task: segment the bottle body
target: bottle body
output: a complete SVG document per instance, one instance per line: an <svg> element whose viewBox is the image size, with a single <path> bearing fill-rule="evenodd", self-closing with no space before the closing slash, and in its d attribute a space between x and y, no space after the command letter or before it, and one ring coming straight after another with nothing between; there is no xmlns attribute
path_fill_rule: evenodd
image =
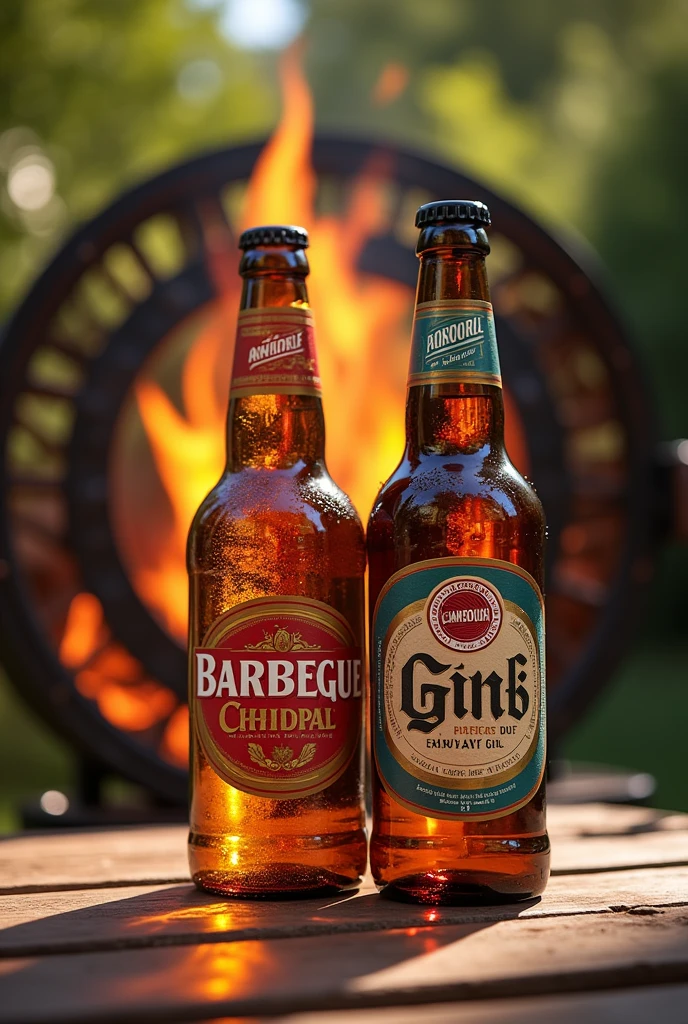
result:
<svg viewBox="0 0 688 1024"><path fill-rule="evenodd" d="M545 827L544 760L544 644L542 599L545 522L540 500L508 460L503 443L503 408L494 343L490 354L491 310L483 261L487 238L448 226L424 233L407 412L407 447L402 462L378 496L367 530L370 578L373 769L373 825L371 865L376 884L393 896L428 903L525 899L542 891L548 875L549 845Z"/></svg>
<svg viewBox="0 0 688 1024"><path fill-rule="evenodd" d="M329 478L323 458L324 432L302 269L294 268L291 249L253 248L241 263L246 272L228 423L228 462L225 474L198 511L189 539L190 611L191 796L189 854L192 877L198 886L221 894L251 897L293 895L340 889L358 883L365 867L366 845L362 807L361 725L364 546L362 527L349 500Z"/></svg>

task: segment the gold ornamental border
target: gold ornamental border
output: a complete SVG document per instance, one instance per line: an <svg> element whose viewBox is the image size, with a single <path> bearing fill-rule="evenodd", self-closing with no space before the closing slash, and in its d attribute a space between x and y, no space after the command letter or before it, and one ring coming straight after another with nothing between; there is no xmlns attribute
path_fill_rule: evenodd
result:
<svg viewBox="0 0 688 1024"><path fill-rule="evenodd" d="M503 625L504 609L507 604L498 590L488 581L480 577L465 575L448 579L437 585L426 598L426 606L428 610L434 598L444 587L458 579L467 580L481 584L493 594L500 609L500 622L499 627L492 639L479 648L462 650L452 647L437 638L430 623L429 611L426 611L425 619L431 632L442 646L459 654L473 654L485 649L497 639Z"/></svg>
<svg viewBox="0 0 688 1024"><path fill-rule="evenodd" d="M250 397L256 395L297 395L317 397L320 398L322 394L322 389L319 384L309 385L295 385L273 384L271 385L247 386L231 386L230 391L230 398L241 398Z"/></svg>
<svg viewBox="0 0 688 1024"><path fill-rule="evenodd" d="M385 739L390 750L394 751L394 757L403 768L414 777L433 786L455 791L493 788L509 781L521 772L533 757L539 741L540 709L543 683L535 627L528 615L513 602L503 601L505 609L522 620L525 624L532 638L535 651L536 685L534 694L536 714L533 737L526 751L513 766L499 774L476 779L453 780L428 772L411 762L406 755L401 752L389 731L386 714L383 714ZM398 613L390 624L382 647L383 691L387 651L392 635L403 621L413 614L422 613L427 599L423 599L412 603ZM383 704L384 713L384 694L380 694Z"/></svg>
<svg viewBox="0 0 688 1024"><path fill-rule="evenodd" d="M198 708L191 677L190 692L195 704L194 718L203 750L213 768L225 782L250 794L266 797L299 798L317 793L334 783L346 770L360 741L362 723L361 716L357 716L357 727L342 748L323 764L294 780L260 777L240 767L220 750L209 731L203 715ZM229 609L215 620L204 635L201 647L223 650L219 643L255 619L278 618L284 621L314 621L336 638L343 646L357 648L352 628L344 616L330 606L311 598L283 596L278 598L257 598Z"/></svg>
<svg viewBox="0 0 688 1024"><path fill-rule="evenodd" d="M385 721L385 738L389 745L393 745L395 760L414 778L438 788L454 791L474 790L495 788L509 781L518 775L532 759L538 746L539 739L538 724L540 716L538 703L537 715L534 736L527 750L517 763L504 772L497 775L489 776L478 779L473 778L457 780L445 778L436 774L427 772L415 765L394 745ZM540 692L538 687L538 697Z"/></svg>
<svg viewBox="0 0 688 1024"><path fill-rule="evenodd" d="M345 646L356 647L356 640L348 620L340 613L330 606L315 599L290 596L256 598L228 609L215 619L204 635L202 643L197 646L205 648L218 647L219 641L229 636L255 618L290 617L298 616L300 608L302 618L311 619L335 635Z"/></svg>
<svg viewBox="0 0 688 1024"><path fill-rule="evenodd" d="M526 570L514 563L499 559L479 557L466 557L450 556L440 558L428 559L414 562L396 571L387 581L379 593L374 610L375 617L378 613L381 602L398 581L405 577L430 568L467 567L471 566L496 568L511 572L527 581L535 592L539 600L544 615L544 601L539 585L532 575Z"/></svg>
<svg viewBox="0 0 688 1024"><path fill-rule="evenodd" d="M240 311L237 321L241 324L257 321L290 321L312 325L315 320L311 308L286 307L264 307Z"/></svg>
<svg viewBox="0 0 688 1024"><path fill-rule="evenodd" d="M383 785L389 796L407 810L427 818L450 820L460 819L474 821L482 821L493 820L504 817L517 811L530 802L542 783L545 771L545 761L537 781L526 796L505 808L498 811L487 811L483 813L476 813L456 811L444 811L433 810L430 815L427 808L420 804L416 804L401 797L385 778L378 762L377 766L378 772Z"/></svg>
<svg viewBox="0 0 688 1024"><path fill-rule="evenodd" d="M492 311L493 307L492 303L486 300L474 299L446 299L440 300L430 301L418 304L416 308L416 317L420 316L424 318L431 315L434 310L443 311L459 310Z"/></svg>
<svg viewBox="0 0 688 1024"><path fill-rule="evenodd" d="M436 384L467 383L491 385L502 388L502 381L501 376L477 371L455 371L427 371L409 374L408 381L408 387Z"/></svg>
<svg viewBox="0 0 688 1024"><path fill-rule="evenodd" d="M274 777L258 776L242 767L223 754L212 737L202 714L196 713L195 718L202 749L211 765L220 777L231 786L253 795L276 798L299 798L315 794L326 788L340 778L349 765L360 740L361 727L360 716L356 731L342 748L332 757L317 768L294 779L281 780Z"/></svg>

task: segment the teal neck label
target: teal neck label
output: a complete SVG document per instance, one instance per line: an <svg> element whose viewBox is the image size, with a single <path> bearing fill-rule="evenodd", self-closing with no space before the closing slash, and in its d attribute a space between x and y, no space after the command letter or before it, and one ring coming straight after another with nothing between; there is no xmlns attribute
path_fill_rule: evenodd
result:
<svg viewBox="0 0 688 1024"><path fill-rule="evenodd" d="M389 579L378 600L373 620L372 651L374 711L373 741L376 764L383 784L390 796L407 808L426 817L484 821L511 813L531 801L541 784L545 765L545 688L543 599L536 582L525 570L502 560L446 558L417 562L397 572Z"/></svg>
<svg viewBox="0 0 688 1024"><path fill-rule="evenodd" d="M492 304L481 300L446 300L419 304L415 310L409 378L409 386L459 382L487 384L501 386L501 377Z"/></svg>

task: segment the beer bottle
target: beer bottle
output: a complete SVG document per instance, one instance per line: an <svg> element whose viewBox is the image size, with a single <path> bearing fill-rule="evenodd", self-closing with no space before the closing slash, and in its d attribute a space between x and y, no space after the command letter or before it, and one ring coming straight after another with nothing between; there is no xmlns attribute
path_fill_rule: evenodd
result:
<svg viewBox="0 0 688 1024"><path fill-rule="evenodd" d="M365 868L366 846L362 800L361 734L363 677L362 659L365 553L363 529L351 502L329 477L324 460L324 424L312 318L306 288L308 239L305 230L291 226L270 226L245 231L240 238L243 287L230 392L226 470L196 514L189 537L190 619L191 792L189 854L192 877L199 887L221 894L252 897L337 890L358 883Z"/></svg>
<svg viewBox="0 0 688 1024"><path fill-rule="evenodd" d="M486 272L488 208L480 202L448 201L425 204L417 212L419 270L406 415L406 449L399 467L381 489L370 517L368 533L373 707L373 830L370 861L376 883L392 897L428 903L511 901L541 893L548 877L549 843L545 826L545 722L543 588L544 515L538 496L510 462L504 447L501 377Z"/></svg>

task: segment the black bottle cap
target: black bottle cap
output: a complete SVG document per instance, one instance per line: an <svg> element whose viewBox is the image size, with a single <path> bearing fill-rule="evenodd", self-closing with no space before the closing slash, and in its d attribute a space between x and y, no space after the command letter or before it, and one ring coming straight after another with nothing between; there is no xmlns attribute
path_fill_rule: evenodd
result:
<svg viewBox="0 0 688 1024"><path fill-rule="evenodd" d="M301 227L293 225L271 225L254 227L243 232L239 239L239 248L244 250L264 245L289 245L304 248L308 247L309 243L307 231Z"/></svg>
<svg viewBox="0 0 688 1024"><path fill-rule="evenodd" d="M491 222L489 210L485 204L479 201L459 200L445 200L425 204L418 209L415 219L415 227L420 228L438 225L457 223L464 223L488 227Z"/></svg>

